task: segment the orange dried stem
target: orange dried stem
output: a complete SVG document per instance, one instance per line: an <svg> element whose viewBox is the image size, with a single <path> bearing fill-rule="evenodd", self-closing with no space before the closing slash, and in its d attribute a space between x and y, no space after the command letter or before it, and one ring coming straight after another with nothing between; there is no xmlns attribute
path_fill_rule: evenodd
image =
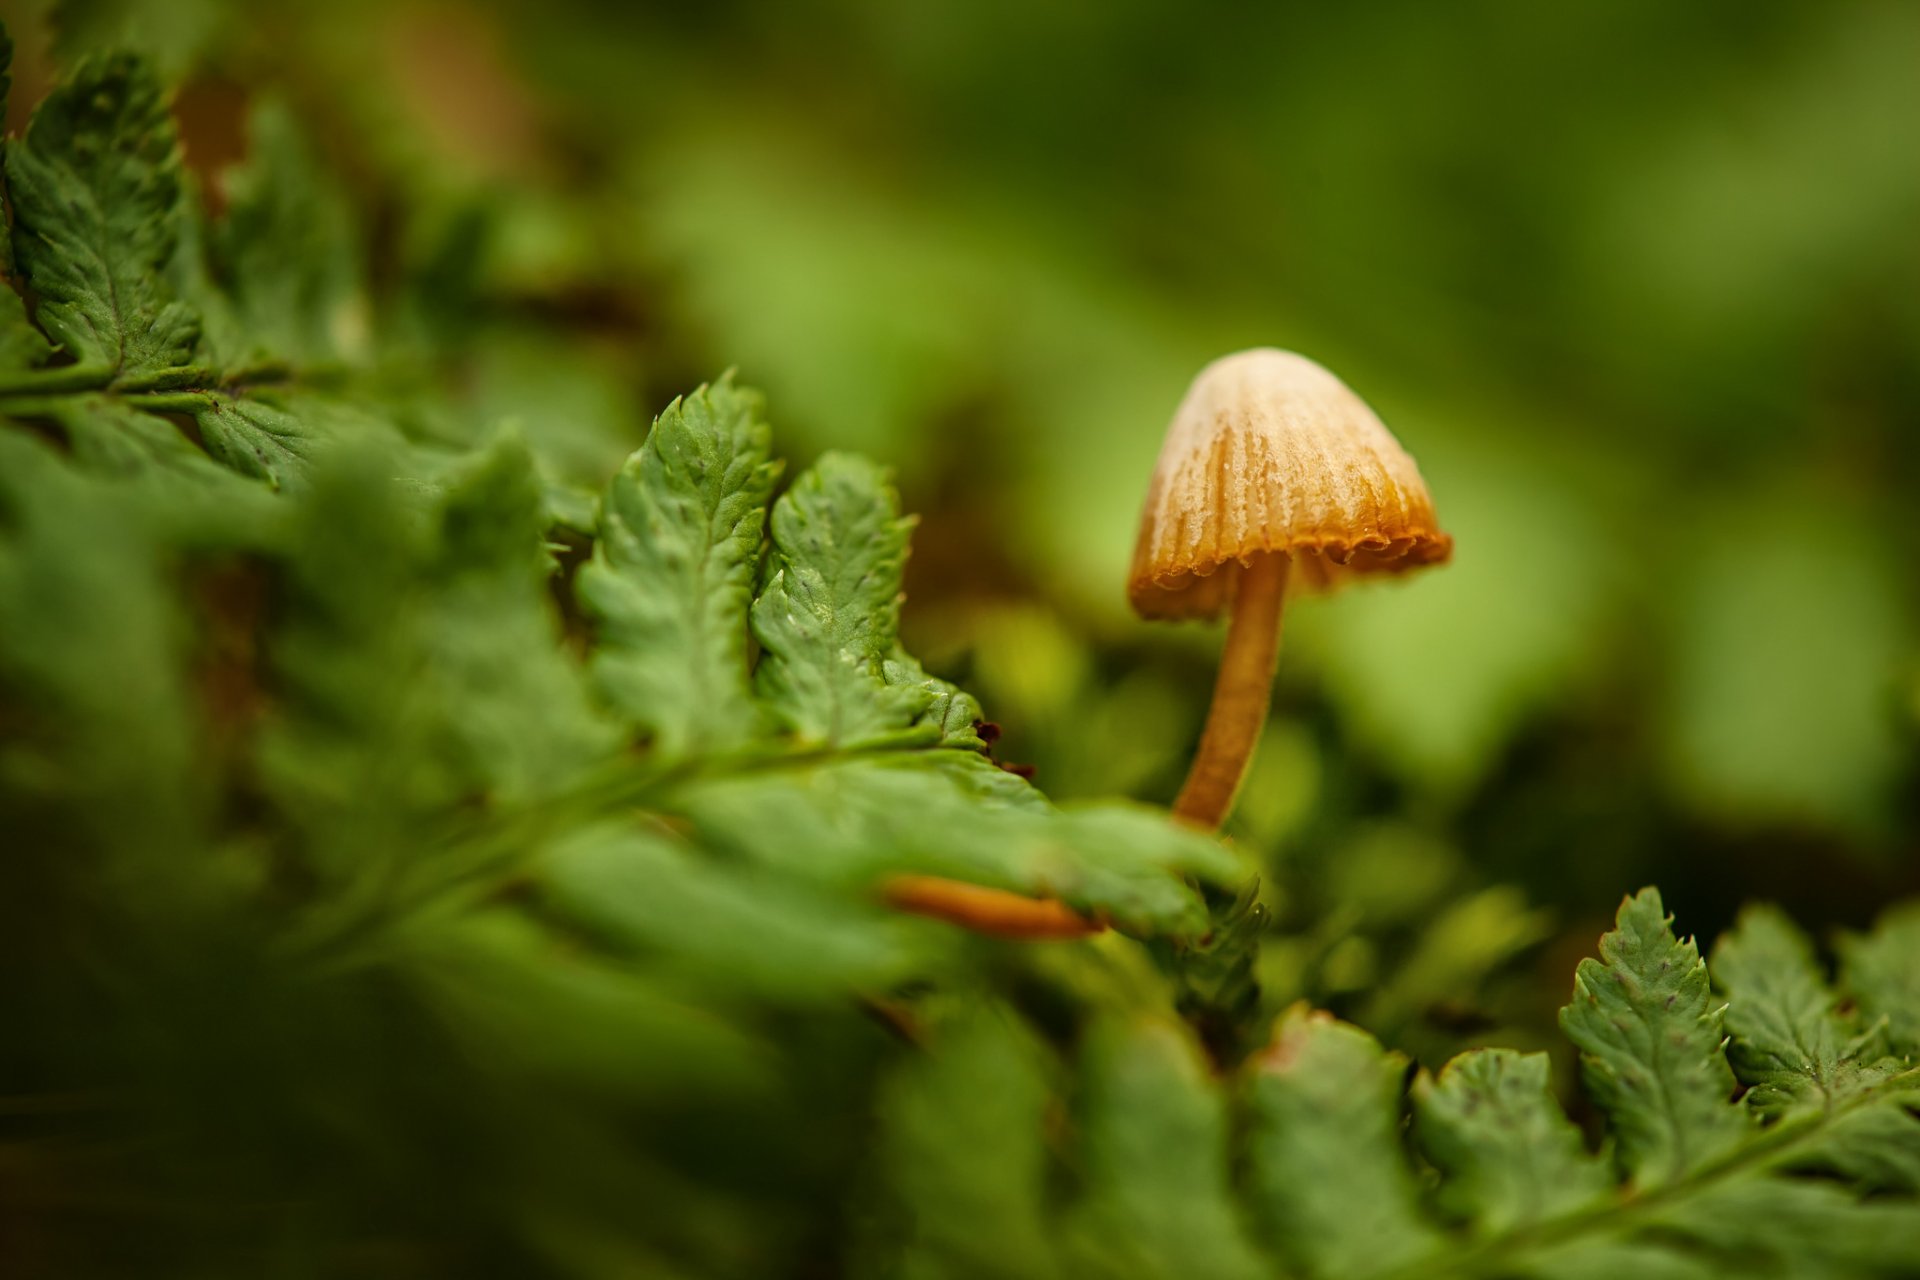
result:
<svg viewBox="0 0 1920 1280"><path fill-rule="evenodd" d="M886 902L897 909L941 919L983 934L1020 939L1078 938L1104 931L1105 923L1082 916L1057 900L1033 898L1006 891L939 877L920 875L897 875L888 879L880 891Z"/></svg>
<svg viewBox="0 0 1920 1280"><path fill-rule="evenodd" d="M1284 554L1265 554L1255 558L1239 572L1230 624L1206 726L1183 789L1172 808L1176 815L1195 825L1217 830L1230 811L1268 714L1279 643L1281 615L1290 562Z"/></svg>

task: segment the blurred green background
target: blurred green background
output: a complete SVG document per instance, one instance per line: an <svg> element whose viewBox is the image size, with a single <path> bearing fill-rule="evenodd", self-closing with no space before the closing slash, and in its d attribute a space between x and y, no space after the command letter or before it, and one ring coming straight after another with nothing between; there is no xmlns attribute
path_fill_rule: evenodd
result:
<svg viewBox="0 0 1920 1280"><path fill-rule="evenodd" d="M576 479L599 479L669 396L730 365L768 392L777 434L797 463L828 446L863 450L895 467L919 528L906 615L909 647L976 691L1005 732L998 754L1032 764L1051 795L1172 796L1204 713L1218 632L1134 620L1121 590L1139 505L1165 423L1192 373L1218 353L1271 343L1315 356L1371 401L1419 460L1458 548L1454 565L1401 585L1301 603L1290 616L1274 719L1231 832L1258 855L1280 927L1261 959L1271 996L1310 995L1408 1044L1539 1023L1623 892L1656 879L1688 926L1710 936L1747 897L1779 899L1815 928L1864 922L1888 898L1920 889L1920 672L1914 562L1920 547L1920 7L1905 0L1598 0L1266 5L1038 2L584 4L175 3L69 5L67 39L93 45L122 34L172 60L191 166L208 181L245 151L244 105L267 85L293 102L375 227L367 252L423 237L442 246L460 301L419 324L460 330L479 352L462 372L482 418L536 421ZM13 129L52 76L45 6L13 3L6 17L21 45Z"/></svg>

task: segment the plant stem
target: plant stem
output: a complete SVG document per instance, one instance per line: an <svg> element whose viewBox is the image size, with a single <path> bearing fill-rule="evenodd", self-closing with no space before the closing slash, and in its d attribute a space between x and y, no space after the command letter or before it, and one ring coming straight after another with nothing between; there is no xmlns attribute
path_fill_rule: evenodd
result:
<svg viewBox="0 0 1920 1280"><path fill-rule="evenodd" d="M104 366L75 364L53 368L25 371L0 378L0 397L32 397L102 390L111 384L115 370Z"/></svg>
<svg viewBox="0 0 1920 1280"><path fill-rule="evenodd" d="M411 868L380 904L311 916L282 932L276 943L286 954L302 958L313 972L337 972L375 961L398 923L433 906L485 898L523 875L549 845L553 834L593 815L648 809L677 788L704 778L736 777L811 766L834 760L882 758L907 750L931 748L937 738L922 725L844 747L757 745L731 753L661 765L620 755L584 785L524 806L464 816L439 839L424 865Z"/></svg>
<svg viewBox="0 0 1920 1280"><path fill-rule="evenodd" d="M198 366L177 366L116 378L111 389L121 393L133 393L149 391L165 391L213 385L219 381L218 371Z"/></svg>
<svg viewBox="0 0 1920 1280"><path fill-rule="evenodd" d="M1281 614L1289 568L1287 556L1267 553L1242 567L1237 581L1230 624L1208 718L1194 761L1172 812L1195 825L1217 830L1229 812L1267 717L1279 643Z"/></svg>
<svg viewBox="0 0 1920 1280"><path fill-rule="evenodd" d="M179 413L194 414L207 410L216 404L214 393L202 391L179 391L142 393L128 398L127 402L135 407L154 413Z"/></svg>

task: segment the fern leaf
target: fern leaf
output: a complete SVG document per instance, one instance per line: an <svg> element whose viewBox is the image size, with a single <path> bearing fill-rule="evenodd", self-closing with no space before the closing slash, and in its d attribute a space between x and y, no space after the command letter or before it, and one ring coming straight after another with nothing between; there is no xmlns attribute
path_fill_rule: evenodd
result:
<svg viewBox="0 0 1920 1280"><path fill-rule="evenodd" d="M108 396L83 396L58 404L51 415L64 431L76 464L95 473L163 487L176 483L197 487L201 498L212 499L215 492L234 504L250 502L244 491L251 489L231 469L221 466L165 419L140 411Z"/></svg>
<svg viewBox="0 0 1920 1280"><path fill-rule="evenodd" d="M1755 906L1744 911L1736 929L1721 939L1713 951L1712 968L1717 985L1729 996L1725 1023L1732 1038L1728 1054L1739 1079L1752 1086L1747 1102L1766 1114L1801 1104L1822 1106L1891 1075L1898 1065L1895 1061L1860 1061L1863 1051L1878 1060L1869 1040L1837 1013L1838 998L1828 987L1807 938L1776 908Z"/></svg>
<svg viewBox="0 0 1920 1280"><path fill-rule="evenodd" d="M446 712L448 748L465 757L460 772L480 780L495 799L514 801L561 792L612 752L616 735L591 705L576 665L559 647L559 626L549 599L549 565L539 549L543 525L543 493L530 453L516 436L504 436L455 473L433 512L437 535L420 572L424 613L422 662Z"/></svg>
<svg viewBox="0 0 1920 1280"><path fill-rule="evenodd" d="M615 731L596 714L577 666L561 650L539 549L540 488L522 447L507 439L462 467L443 491L406 490L388 478L394 459L384 451L335 450L316 471L312 491L298 501L281 573L283 615L267 642L265 660L279 696L260 743L261 784L299 836L292 844L306 874L333 888L302 925L288 934L288 946L308 949L380 923L403 921L448 885L498 862L527 857L529 835L509 824L490 841L447 842L461 805L531 805L579 787L581 776L612 753Z"/></svg>
<svg viewBox="0 0 1920 1280"><path fill-rule="evenodd" d="M916 659L902 649L896 648L895 652L883 663L882 674L887 683L919 691L927 699L927 708L920 716L919 723L931 725L938 731L940 745L966 750L983 750L987 745L978 732L983 714L978 701L971 695L949 681L928 674Z"/></svg>
<svg viewBox="0 0 1920 1280"><path fill-rule="evenodd" d="M610 484L603 501L599 541L576 583L582 604L599 624L599 641L592 668L608 703L652 737L657 750L668 757L741 745L755 735L763 718L750 693L747 639L748 603L768 499L778 467L769 461L770 436L758 397L725 379L675 402L658 417L645 445Z"/></svg>
<svg viewBox="0 0 1920 1280"><path fill-rule="evenodd" d="M428 543L426 523L390 479L391 463L382 453L347 451L329 459L289 516L288 551L277 569L284 616L262 643L261 665L279 689L273 715L262 725L256 768L269 801L297 833L293 841L306 874L329 886L338 881L378 882L394 872L396 832L415 842L423 839L423 816L466 790L432 749L426 688L420 681L424 645L415 584ZM368 907L340 901L331 904L343 913Z"/></svg>
<svg viewBox="0 0 1920 1280"><path fill-rule="evenodd" d="M899 518L896 497L878 466L851 455L827 454L797 480L773 507L767 579L752 609L753 629L765 652L756 672L756 689L769 711L804 743L853 745L904 727L927 708L933 694L926 689L885 681L883 663L896 650L901 581L912 521Z"/></svg>
<svg viewBox="0 0 1920 1280"><path fill-rule="evenodd" d="M1400 1099L1409 1064L1401 1057L1386 1052L1363 1031L1297 1007L1282 1017L1271 1047L1251 1060L1249 1080L1251 1185L1249 1194L1270 1243L1309 1277L1344 1277L1368 1274L1422 1259L1439 1247L1439 1236L1421 1212L1417 1185L1400 1141Z"/></svg>
<svg viewBox="0 0 1920 1280"><path fill-rule="evenodd" d="M1654 1243L1604 1238L1584 1239L1535 1251L1524 1268L1516 1268L1511 1274L1539 1280L1620 1280L1621 1276L1639 1280L1720 1280L1726 1274L1713 1261Z"/></svg>
<svg viewBox="0 0 1920 1280"><path fill-rule="evenodd" d="M1048 1280L1061 1274L1048 1207L1053 1170L1044 1139L1054 1101L1046 1052L1011 1010L991 1005L962 1011L935 1030L934 1052L901 1063L880 1093L878 1110L882 1125L878 1167L890 1213L877 1239L868 1241L870 1271L877 1275L906 1274L936 1280L992 1275L1013 1280Z"/></svg>
<svg viewBox="0 0 1920 1280"><path fill-rule="evenodd" d="M1920 1193L1920 1120L1910 1109L1914 1101L1911 1095L1895 1091L1882 1106L1862 1107L1838 1116L1816 1133L1788 1161L1789 1167L1843 1179L1866 1190Z"/></svg>
<svg viewBox="0 0 1920 1280"><path fill-rule="evenodd" d="M14 256L24 281L40 299L36 318L48 335L78 361L120 377L151 373L188 364L200 329L192 309L172 296L168 272L177 244L183 205L179 145L159 82L143 61L124 54L90 57L39 106L24 138L6 147L6 174L14 215Z"/></svg>
<svg viewBox="0 0 1920 1280"><path fill-rule="evenodd" d="M276 489L304 484L317 444L307 424L287 412L253 399L207 396L197 406L194 417L209 454L237 472L263 480Z"/></svg>
<svg viewBox="0 0 1920 1280"><path fill-rule="evenodd" d="M1883 914L1871 934L1842 937L1840 947L1844 985L1857 1002L1863 1016L1870 1024L1884 1020L1887 1038L1894 1052L1911 1058L1920 1054L1920 904L1909 903Z"/></svg>
<svg viewBox="0 0 1920 1280"><path fill-rule="evenodd" d="M885 911L876 902L850 901L794 876L750 875L704 855L703 851L663 832L610 824L570 834L544 856L538 878L548 907L617 954L644 961L685 983L736 998L742 994L789 1003L829 1005L857 991L879 995L932 969L939 952L928 927Z"/></svg>
<svg viewBox="0 0 1920 1280"><path fill-rule="evenodd" d="M235 332L244 347L228 355L242 365L275 360L303 367L358 355L366 337L367 318L351 212L339 186L321 174L288 106L268 99L249 113L249 162L225 175L226 214L211 248L228 286Z"/></svg>
<svg viewBox="0 0 1920 1280"><path fill-rule="evenodd" d="M1548 1056L1496 1049L1470 1051L1450 1061L1436 1077L1420 1076L1415 1083L1416 1132L1421 1150L1443 1177L1437 1201L1449 1216L1468 1223L1478 1235L1495 1236L1593 1205L1610 1195L1614 1182L1604 1164L1586 1151L1582 1135L1569 1121L1551 1092Z"/></svg>
<svg viewBox="0 0 1920 1280"><path fill-rule="evenodd" d="M1192 937L1206 931L1206 905L1179 876L1187 874L1228 884L1244 875L1239 860L1204 835L1172 829L1161 814L1123 804L1054 809L1025 783L971 753L926 750L807 764L781 773L748 775L693 784L661 802L689 819L706 841L756 862L866 895L889 874L908 872L939 875L1061 900L1131 933Z"/></svg>
<svg viewBox="0 0 1920 1280"><path fill-rule="evenodd" d="M1084 1197L1068 1223L1075 1275L1178 1279L1198 1274L1228 1280L1266 1276L1267 1269L1249 1241L1229 1191L1225 1100L1212 1089L1196 1048L1178 1024L1145 1021L1108 1023L1096 1029L1085 1051L1079 1162L1083 1169Z"/></svg>
<svg viewBox="0 0 1920 1280"><path fill-rule="evenodd" d="M1613 1121L1622 1168L1641 1186L1651 1188L1682 1176L1723 1155L1747 1136L1749 1122L1733 1102L1735 1082L1724 1053L1720 1010L1713 1006L1706 968L1693 941L1675 938L1657 891L1649 889L1625 899L1615 929L1601 940L1601 958L1581 961L1571 1002L1561 1012L1561 1027L1582 1052L1582 1075L1590 1092Z"/></svg>
<svg viewBox="0 0 1920 1280"><path fill-rule="evenodd" d="M1809 1179L1744 1178L1709 1188L1668 1210L1650 1215L1648 1229L1683 1243L1681 1247L1706 1252L1746 1275L1792 1278L1807 1276L1894 1276L1912 1274L1920 1265L1920 1204L1866 1202L1849 1189Z"/></svg>
<svg viewBox="0 0 1920 1280"><path fill-rule="evenodd" d="M706 1097L763 1094L776 1087L765 1045L748 1032L724 1022L661 983L598 958L569 953L536 924L509 910L492 910L414 927L400 939L396 968L422 997L424 1010L469 1051L522 1088L551 1088L602 1101L654 1096L690 1103Z"/></svg>
<svg viewBox="0 0 1920 1280"><path fill-rule="evenodd" d="M69 470L57 455L29 435L0 429L0 698L8 707L8 729L0 743L0 806L8 815L9 845L51 860L48 874L70 875L101 867L134 880L132 900L174 905L179 895L155 892L178 881L170 865L194 848L205 791L196 778L190 692L182 669L185 638L179 610L167 589L150 529L108 486Z"/></svg>
<svg viewBox="0 0 1920 1280"><path fill-rule="evenodd" d="M8 276L8 282L0 285L0 373L32 368L43 362L51 353L51 347L44 335L29 321L23 296L11 285L15 270L10 228L0 219L0 273ZM10 71L14 45L9 34L0 26L0 111L4 111L11 92Z"/></svg>

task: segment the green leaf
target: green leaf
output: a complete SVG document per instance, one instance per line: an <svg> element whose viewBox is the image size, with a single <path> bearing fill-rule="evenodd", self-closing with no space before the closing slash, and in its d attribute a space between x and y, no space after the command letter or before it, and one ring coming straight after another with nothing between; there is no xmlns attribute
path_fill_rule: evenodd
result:
<svg viewBox="0 0 1920 1280"><path fill-rule="evenodd" d="M973 696L950 682L926 673L918 661L902 649L896 648L883 665L882 674L887 684L908 687L924 693L928 700L927 709L919 716L919 723L932 725L940 732L939 745L967 750L984 750L986 746L977 729L982 719L981 705Z"/></svg>
<svg viewBox="0 0 1920 1280"><path fill-rule="evenodd" d="M275 489L304 485L318 442L310 426L281 409L255 399L208 395L193 414L208 453L239 473L261 479Z"/></svg>
<svg viewBox="0 0 1920 1280"><path fill-rule="evenodd" d="M1420 1213L1417 1187L1400 1139L1402 1086L1409 1066L1402 1056L1385 1052L1366 1032L1297 1006L1282 1017L1271 1046L1251 1060L1249 1157L1251 1164L1249 1194L1268 1241L1310 1277L1346 1277L1414 1262L1435 1250L1439 1238Z"/></svg>
<svg viewBox="0 0 1920 1280"><path fill-rule="evenodd" d="M852 744L904 727L927 708L931 694L915 685L889 683L884 677L884 662L896 652L902 576L912 520L899 517L897 499L880 467L852 455L829 453L799 478L774 506L771 524L773 546L764 585L752 611L753 630L765 651L755 677L758 693L777 719L805 743Z"/></svg>
<svg viewBox="0 0 1920 1280"><path fill-rule="evenodd" d="M61 401L53 415L66 434L76 464L97 473L128 478L149 478L159 475L192 483L202 499L216 492L231 493L235 486L250 487L231 471L217 464L170 422L107 396L86 396Z"/></svg>
<svg viewBox="0 0 1920 1280"><path fill-rule="evenodd" d="M260 758L266 792L298 834L294 844L306 873L332 888L291 945L308 947L423 910L453 886L529 859L547 828L501 819L463 842L448 833L472 830L453 821L461 807L524 806L572 790L611 753L617 736L592 710L584 674L560 645L543 552L538 482L523 448L509 438L459 472L440 494L393 482L394 455L367 445L331 452L310 489L282 500L297 504L279 591L281 616L266 649L279 700L263 734Z"/></svg>
<svg viewBox="0 0 1920 1280"><path fill-rule="evenodd" d="M184 208L178 222L178 240L169 273L173 293L199 316L200 332L195 361L211 370L242 371L236 358L245 350L249 340L235 311L232 298L216 283L208 256L215 232L197 176L190 171L182 173Z"/></svg>
<svg viewBox="0 0 1920 1280"><path fill-rule="evenodd" d="M64 433L75 465L120 486L122 500L132 499L149 518L159 541L204 551L261 550L278 545L287 513L270 490L215 462L169 420L131 407L124 399L102 393L51 400L47 415Z"/></svg>
<svg viewBox="0 0 1920 1280"><path fill-rule="evenodd" d="M1084 1052L1079 1160L1086 1186L1069 1223L1075 1276L1262 1278L1270 1271L1251 1245L1229 1189L1226 1110L1189 1035L1177 1022L1109 1022L1095 1029Z"/></svg>
<svg viewBox="0 0 1920 1280"><path fill-rule="evenodd" d="M749 693L746 616L767 502L778 467L769 461L770 436L758 395L735 387L730 377L670 405L657 419L647 440L607 488L593 560L579 571L577 589L582 604L599 626L593 672L610 705L651 736L660 754L674 756L741 745L757 733L761 717Z"/></svg>
<svg viewBox="0 0 1920 1280"><path fill-rule="evenodd" d="M357 356L366 344L368 322L352 214L338 183L321 175L291 111L283 103L267 101L255 108L250 119L250 154L246 164L225 174L227 209L215 246L245 348L232 354L247 362L278 360L307 364Z"/></svg>
<svg viewBox="0 0 1920 1280"><path fill-rule="evenodd" d="M1845 1179L1868 1191L1920 1192L1920 1119L1907 1109L1913 1098L1895 1096L1889 1105L1864 1107L1840 1116L1790 1161L1791 1167Z"/></svg>
<svg viewBox="0 0 1920 1280"><path fill-rule="evenodd" d="M1548 1055L1492 1049L1470 1051L1451 1060L1436 1077L1421 1076L1415 1082L1416 1129L1421 1149L1444 1178L1438 1197L1441 1208L1482 1235L1500 1235L1591 1206L1613 1191L1613 1178L1605 1165L1586 1151L1581 1132L1569 1121L1552 1094Z"/></svg>
<svg viewBox="0 0 1920 1280"><path fill-rule="evenodd" d="M52 352L46 337L28 320L24 300L11 283L15 273L10 230L4 219L0 219L0 272L8 276L8 282L0 286L0 372L28 369L42 363ZM0 112L4 112L11 90L10 69L13 51L11 36L0 26Z"/></svg>
<svg viewBox="0 0 1920 1280"><path fill-rule="evenodd" d="M28 319L22 298L9 284L0 280L0 373L30 369L42 364L51 353L51 346L40 332ZM4 229L0 227L0 260L8 253Z"/></svg>
<svg viewBox="0 0 1920 1280"><path fill-rule="evenodd" d="M1256 967L1262 939L1272 919L1268 907L1259 901L1260 881L1257 876L1248 878L1233 898L1211 902L1209 927L1202 936L1161 950L1162 966L1170 968L1177 987L1176 1007L1197 1029L1216 1058L1237 1062L1249 1049L1264 1041L1271 1020L1261 1006L1261 990Z"/></svg>
<svg viewBox="0 0 1920 1280"><path fill-rule="evenodd" d="M1531 1256L1530 1264L1513 1272L1539 1280L1621 1280L1622 1276L1638 1280L1722 1280L1725 1272L1708 1260L1698 1259L1659 1244L1628 1241L1608 1237L1577 1239L1567 1244L1540 1249Z"/></svg>
<svg viewBox="0 0 1920 1280"><path fill-rule="evenodd" d="M192 878L180 876L178 860L198 854L207 778L197 763L196 719L183 672L184 628L178 603L159 566L159 551L140 515L113 488L77 473L36 439L12 429L0 431L0 702L7 728L0 736L0 804L23 878L31 879L34 866L133 878L113 884L131 902L174 906Z"/></svg>
<svg viewBox="0 0 1920 1280"><path fill-rule="evenodd" d="M1050 1167L1044 1138L1053 1100L1047 1054L1009 1009L991 1005L964 1011L933 1030L928 1052L909 1058L882 1087L877 1107L882 1129L877 1158L880 1181L898 1222L875 1247L876 1272L940 1280L982 1276L1035 1280L1060 1275L1048 1212Z"/></svg>
<svg viewBox="0 0 1920 1280"><path fill-rule="evenodd" d="M1572 1000L1560 1013L1561 1027L1582 1052L1582 1076L1590 1093L1612 1122L1622 1169L1641 1187L1651 1188L1682 1177L1726 1154L1751 1132L1746 1113L1732 1103L1735 1084L1722 1044L1721 1011L1712 1006L1707 970L1693 941L1675 938L1657 890L1646 889L1622 902L1615 929L1600 940L1600 959L1585 958L1578 966Z"/></svg>
<svg viewBox="0 0 1920 1280"><path fill-rule="evenodd" d="M462 772L484 780L493 796L509 800L548 795L576 784L581 772L610 756L617 736L591 705L583 671L561 645L561 628L549 590L550 567L543 550L543 492L530 454L518 439L508 435L455 476L438 509L439 547L425 573L426 600L423 624L425 678L439 691L453 750L467 759Z"/></svg>
<svg viewBox="0 0 1920 1280"><path fill-rule="evenodd" d="M1653 1215L1654 1230L1681 1239L1694 1251L1706 1251L1720 1264L1722 1274L1734 1272L1744 1276L1776 1276L1788 1280L1811 1276L1905 1276L1920 1268L1920 1204L1863 1202L1849 1189L1820 1181L1776 1178L1747 1178L1712 1187L1667 1211Z"/></svg>
<svg viewBox="0 0 1920 1280"><path fill-rule="evenodd" d="M1205 904L1188 881L1199 881L1223 888L1240 885L1249 875L1249 867L1215 839L1172 822L1162 810L1120 802L1063 805L1049 822L1009 814L1006 852L1000 855L1024 877L1032 877L1036 891L1057 896L1073 907L1111 921L1117 928L1140 936L1199 937L1212 926Z"/></svg>
<svg viewBox="0 0 1920 1280"><path fill-rule="evenodd" d="M1828 987L1809 940L1776 907L1756 905L1743 910L1735 930L1723 936L1715 946L1711 963L1716 985L1729 996L1725 1024L1730 1035L1729 1060L1740 1080L1752 1086L1747 1102L1766 1115L1800 1104L1824 1106L1890 1075L1892 1068L1860 1060L1864 1051L1874 1060L1882 1056L1837 1013L1837 998Z"/></svg>
<svg viewBox="0 0 1920 1280"><path fill-rule="evenodd" d="M48 335L81 364L121 378L184 366L192 357L200 326L191 308L173 297L168 274L178 241L183 205L178 142L159 82L143 61L118 54L90 58L40 105L24 138L6 146L6 176L14 214L14 255L21 275L39 300L37 319Z"/></svg>
<svg viewBox="0 0 1920 1280"><path fill-rule="evenodd" d="M1920 1055L1920 904L1908 903L1885 912L1868 935L1844 935L1839 944L1844 986L1858 1004L1863 1017L1870 1022L1885 1019L1887 1036L1893 1050L1907 1056Z"/></svg>
<svg viewBox="0 0 1920 1280"><path fill-rule="evenodd" d="M1171 824L1161 812L1121 804L1054 809L1027 784L971 753L927 751L889 753L830 762L802 761L789 771L697 783L675 792L662 806L688 816L704 840L745 858L859 893L872 892L890 873L934 874L1034 895L1056 897L1129 933L1193 937L1210 925L1205 904L1183 874L1225 885L1245 879L1245 868L1215 840Z"/></svg>
<svg viewBox="0 0 1920 1280"><path fill-rule="evenodd" d="M761 1093L775 1086L770 1054L749 1035L626 969L576 954L512 911L493 910L407 934L395 964L426 1005L479 1062L527 1087L554 1087L615 1103L658 1097L683 1105L702 1096Z"/></svg>
<svg viewBox="0 0 1920 1280"><path fill-rule="evenodd" d="M280 617L261 647L278 694L264 726L256 760L263 788L289 829L310 875L331 881L381 881L423 841L423 816L469 790L469 780L449 776L444 755L432 749L432 687L420 678L424 650L418 580L431 548L427 515L391 480L392 460L382 451L342 449L317 470L312 487L293 495L287 552L276 566Z"/></svg>
<svg viewBox="0 0 1920 1280"><path fill-rule="evenodd" d="M542 859L539 876L544 900L559 914L616 948L730 999L745 994L787 1002L844 1002L851 994L884 992L924 968L931 949L911 922L862 897L853 901L792 878L744 872L658 830L605 826L568 835Z"/></svg>

